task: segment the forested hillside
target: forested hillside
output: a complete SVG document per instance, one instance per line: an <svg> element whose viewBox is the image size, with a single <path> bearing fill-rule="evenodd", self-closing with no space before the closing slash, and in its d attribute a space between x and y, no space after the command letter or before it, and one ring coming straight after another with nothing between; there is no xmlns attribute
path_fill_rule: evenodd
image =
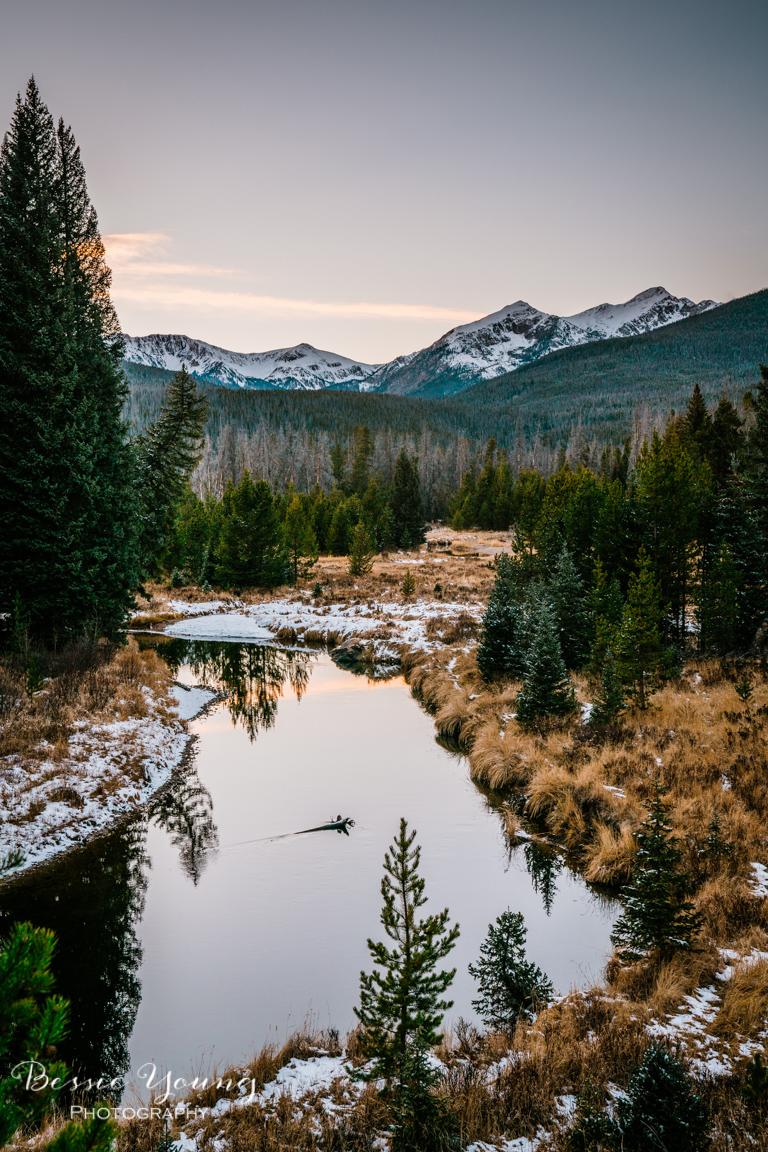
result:
<svg viewBox="0 0 768 1152"><path fill-rule="evenodd" d="M632 461L654 426L664 426L671 409L682 410L697 382L709 403L715 404L724 391L735 404L756 379L758 362L765 359L768 340L768 294L766 290L647 334L598 342L553 353L537 363L475 386L458 397L426 399L328 390L313 392L231 389L202 385L210 407L205 450L194 486L201 491L208 486L221 492L228 479L237 480L246 466L282 489L291 479L300 489L332 485L330 450L335 443L347 449L356 426L367 425L376 441L376 465L388 481L400 448L419 458L423 478L432 474L450 489L458 485L471 457L492 437L505 449L513 469L532 467L546 475L555 469L563 451L570 462L599 458L606 444L621 444L630 436ZM123 362L131 387L130 418L136 432L156 419L171 372Z"/></svg>
<svg viewBox="0 0 768 1152"><path fill-rule="evenodd" d="M621 441L630 431L633 416L644 412L658 418L668 415L670 409L681 410L696 382L711 400L725 391L733 401L755 381L757 363L765 359L768 340L768 290L763 290L653 332L627 338L605 340L553 353L536 363L475 386L463 393L457 402L472 410L475 420L479 411L498 412L514 410L526 430L538 429L546 443L566 439L571 428L580 422L586 439Z"/></svg>

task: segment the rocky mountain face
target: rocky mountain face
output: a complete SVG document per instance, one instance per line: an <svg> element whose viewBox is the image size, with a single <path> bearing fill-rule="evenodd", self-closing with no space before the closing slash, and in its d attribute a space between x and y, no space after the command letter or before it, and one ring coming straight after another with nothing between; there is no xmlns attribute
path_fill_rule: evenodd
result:
<svg viewBox="0 0 768 1152"><path fill-rule="evenodd" d="M373 374L378 366L357 362L345 357L317 349L305 343L289 348L257 353L236 353L181 335L165 335L155 334L144 337L125 336L125 359L133 363L177 371L185 364L189 372L207 383L234 388L320 389L335 385L357 387Z"/></svg>
<svg viewBox="0 0 768 1152"><path fill-rule="evenodd" d="M521 300L481 319L450 330L430 346L382 365L368 365L306 345L260 353L237 354L184 336L162 335L126 338L126 359L131 362L177 371L183 362L191 373L208 383L231 387L302 389L332 388L430 397L450 395L535 361L554 351L594 341L642 334L719 306L712 300L697 302L673 296L662 287L650 288L620 305L602 304L572 316L561 317L539 311Z"/></svg>
<svg viewBox="0 0 768 1152"><path fill-rule="evenodd" d="M522 300L477 321L454 328L426 349L383 365L362 385L362 389L407 395L444 396L463 390L479 381L493 378L540 359L551 352L593 341L640 334L717 307L717 301L706 300L697 304L685 298L679 299L660 287L650 289L619 305L603 304L572 316L564 317L543 313Z"/></svg>

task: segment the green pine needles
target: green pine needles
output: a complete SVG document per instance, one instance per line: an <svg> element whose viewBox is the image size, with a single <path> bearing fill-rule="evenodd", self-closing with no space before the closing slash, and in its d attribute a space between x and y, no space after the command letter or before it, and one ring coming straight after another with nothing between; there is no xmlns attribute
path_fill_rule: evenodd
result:
<svg viewBox="0 0 768 1152"><path fill-rule="evenodd" d="M625 892L623 912L614 927L610 938L625 959L634 960L654 954L665 958L677 951L692 951L702 921L687 896L691 889L690 877L680 866L682 854L668 822L668 808L657 780L649 811L636 836L637 850L633 877Z"/></svg>
<svg viewBox="0 0 768 1152"><path fill-rule="evenodd" d="M50 1082L67 1080L67 1070L64 1064L55 1058L56 1047L67 1034L69 1019L69 1003L53 992L52 960L56 941L53 932L25 923L14 923L0 945L0 1146L5 1147L20 1128L37 1125L52 1113L56 1103L52 1087L31 1091L26 1087L25 1078L11 1075L12 1068L27 1062L45 1061L45 1070ZM70 1121L46 1147L57 1152L108 1152L113 1146L117 1128L111 1119L91 1119L83 1124ZM3 861L0 870L9 865Z"/></svg>
<svg viewBox="0 0 768 1152"><path fill-rule="evenodd" d="M555 613L549 603L543 597L532 610L533 616L529 647L526 659L524 685L517 698L516 715L519 723L532 726L554 719L562 719L573 713L578 707L574 689L562 656Z"/></svg>
<svg viewBox="0 0 768 1152"><path fill-rule="evenodd" d="M150 575L156 575L175 512L181 502L189 479L202 454L204 429L208 416L208 401L198 393L195 379L183 367L170 381L159 417L137 442L139 489L141 496L141 545L143 570Z"/></svg>
<svg viewBox="0 0 768 1152"><path fill-rule="evenodd" d="M478 982L479 996L472 1005L488 1027L512 1034L520 1017L530 1019L551 1000L554 987L539 967L525 959L525 945L526 931L523 915L508 910L499 916L494 924L489 925L487 936L480 949L480 955L477 965L469 964L469 972Z"/></svg>
<svg viewBox="0 0 768 1152"><path fill-rule="evenodd" d="M482 622L481 640L477 652L477 667L485 681L504 678L516 679L521 677L524 671L525 637L524 609L518 598L512 565L508 556L502 553L496 559L497 574Z"/></svg>
<svg viewBox="0 0 768 1152"><path fill-rule="evenodd" d="M626 697L618 673L613 655L610 648L606 654L599 691L595 699L588 723L593 726L608 725L616 722L626 708Z"/></svg>
<svg viewBox="0 0 768 1152"><path fill-rule="evenodd" d="M619 673L631 697L640 709L647 708L649 695L663 685L668 676L669 656L662 643L661 628L664 614L661 604L661 595L650 558L643 546L638 553L636 570L630 578L627 597L616 647Z"/></svg>
<svg viewBox="0 0 768 1152"><path fill-rule="evenodd" d="M448 1147L449 1124L438 1098L431 1091L437 1077L427 1058L431 1048L439 1042L438 1027L452 1002L443 998L454 977L455 969L447 971L437 968L453 948L459 935L458 925L450 926L448 910L418 919L418 911L426 902L423 878L419 876L420 847L415 845L416 831L409 832L405 819L401 819L398 835L385 856L381 891L384 902L380 920L391 944L367 940L375 970L360 975L360 1007L354 1010L363 1028L362 1045L364 1053L373 1061L373 1069L355 1074L368 1081L384 1080L395 1118L392 1147L399 1149L435 1149Z"/></svg>
<svg viewBox="0 0 768 1152"><path fill-rule="evenodd" d="M123 347L116 316L109 299L110 278L95 212L88 198L82 161L71 131L60 122L57 130L32 78L23 99L18 96L12 123L0 149L0 412L0 611L10 612L17 594L29 616L31 635L46 642L67 638L93 622L103 634L118 632L131 608L138 575L137 504L133 452L122 413L127 392L120 365Z"/></svg>
<svg viewBox="0 0 768 1152"><path fill-rule="evenodd" d="M356 526L352 535L348 569L351 576L358 577L365 575L371 571L376 553L367 529L362 520Z"/></svg>

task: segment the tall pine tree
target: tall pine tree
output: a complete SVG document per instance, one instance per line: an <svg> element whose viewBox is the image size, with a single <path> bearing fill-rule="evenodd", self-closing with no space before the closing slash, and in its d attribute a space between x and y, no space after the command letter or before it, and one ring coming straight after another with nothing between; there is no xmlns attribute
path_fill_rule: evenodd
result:
<svg viewBox="0 0 768 1152"><path fill-rule="evenodd" d="M484 680L489 681L504 677L515 679L522 676L525 668L525 632L523 607L519 600L511 562L508 556L502 553L497 558L497 574L487 607L482 619L482 633L476 656L478 669Z"/></svg>
<svg viewBox="0 0 768 1152"><path fill-rule="evenodd" d="M669 660L661 640L661 625L663 617L660 589L655 579L650 559L642 547L637 562L637 570L630 579L628 594L616 647L617 663L619 674L640 709L646 709L649 694L661 686L666 679Z"/></svg>
<svg viewBox="0 0 768 1152"><path fill-rule="evenodd" d="M381 889L383 900L381 922L392 946L367 940L374 966L372 974L360 974L360 1007L354 1010L363 1027L362 1047L374 1064L361 1078L373 1081L383 1079L394 1108L396 1124L394 1146L401 1149L428 1149L447 1146L440 1135L446 1127L437 1101L430 1090L436 1077L425 1057L439 1040L437 1029L451 1002L443 999L456 970L440 971L437 965L452 951L459 934L458 926L450 927L448 910L418 919L418 911L426 902L423 878L419 876L420 848L414 842L417 833L408 831L407 822L402 818L397 838L385 855Z"/></svg>
<svg viewBox="0 0 768 1152"><path fill-rule="evenodd" d="M391 504L395 525L395 538L397 546L403 548L417 547L424 541L426 530L418 469L415 461L411 461L403 448L396 460L391 490Z"/></svg>
<svg viewBox="0 0 768 1152"><path fill-rule="evenodd" d="M182 364L181 370L172 377L158 418L138 440L139 489L141 496L141 552L144 572L150 576L157 572L174 516L183 498L186 486L202 452L203 432L208 417L208 401L198 393L195 380Z"/></svg>
<svg viewBox="0 0 768 1152"><path fill-rule="evenodd" d="M516 715L520 724L535 724L549 718L563 718L574 712L578 706L572 683L565 666L561 652L556 618L550 604L543 597L535 607L529 648L527 653L524 684L517 698Z"/></svg>
<svg viewBox="0 0 768 1152"><path fill-rule="evenodd" d="M553 991L551 982L540 968L525 958L526 930L522 913L507 910L499 916L494 924L489 925L486 938L482 944L477 965L470 964L468 970L478 983L479 995L472 1005L486 1024L495 1030L513 1033L519 1017L530 1019L551 1000Z"/></svg>
<svg viewBox="0 0 768 1152"><path fill-rule="evenodd" d="M420 847L415 842L416 832L409 833L406 821L402 818L396 840L385 853L385 872L381 881L382 908L380 921L392 944L367 942L375 968L370 975L360 971L360 1007L354 1010L364 1030L363 1043L366 1054L376 1062L369 1079L383 1078L391 1084L401 1080L409 1054L426 1054L439 1040L438 1027L451 1002L443 999L457 970L439 971L438 964L448 955L458 939L458 924L450 928L447 908L435 915L418 918L418 911L428 898L424 894L424 879L419 876Z"/></svg>
<svg viewBox="0 0 768 1152"><path fill-rule="evenodd" d="M132 458L121 413L125 395L120 366L122 347L117 320L109 302L109 279L95 213L88 199L82 162L71 132L60 123L58 133L32 79L17 106L0 154L0 442L0 611L10 611L14 602L20 602L35 634L44 641L73 633L88 621L109 634L120 628L131 605L137 574Z"/></svg>
<svg viewBox="0 0 768 1152"><path fill-rule="evenodd" d="M264 480L254 481L246 468L238 486L229 485L222 499L222 522L218 553L217 579L226 587L269 587L288 581L288 561L282 531L276 513L273 496L268 484Z"/></svg>

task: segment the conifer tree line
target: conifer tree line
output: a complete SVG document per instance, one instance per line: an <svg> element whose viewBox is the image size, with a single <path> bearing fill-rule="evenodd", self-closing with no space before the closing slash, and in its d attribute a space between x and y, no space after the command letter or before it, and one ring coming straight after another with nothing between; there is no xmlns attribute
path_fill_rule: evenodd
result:
<svg viewBox="0 0 768 1152"><path fill-rule="evenodd" d="M505 459L498 462L496 446L491 441L482 473L465 479L455 504L454 523L506 521L508 506L514 534L514 559L500 556L496 582L484 618L477 665L485 678L523 679L517 717L526 723L542 716L565 716L576 707L568 670L586 670L599 687L592 720L605 723L617 718L630 701L645 709L651 694L673 674L688 648L724 655L749 649L768 612L768 368L761 366L759 384L744 400L754 416L750 429L726 399L710 413L697 386L685 413L670 420L662 436L655 431L631 468L628 449L604 452L600 472L564 464L547 479L528 470L512 484Z"/></svg>
<svg viewBox="0 0 768 1152"><path fill-rule="evenodd" d="M355 432L355 449L349 469L339 448L333 450L334 486L328 493L317 483L309 493L299 491L291 484L282 492L274 491L265 479L253 477L247 468L237 483L229 482L219 500L209 490L201 500L188 485L168 534L163 563L173 582L214 583L222 587L276 586L308 577L319 554L349 556L352 575L361 575L370 568L371 557L380 552L417 547L424 541L426 528L418 462L402 450L396 460L391 483L387 483L371 469L373 442L369 429L363 425Z"/></svg>
<svg viewBox="0 0 768 1152"><path fill-rule="evenodd" d="M199 458L206 407L190 377L182 371L168 390L157 421L132 440L123 414L128 390L120 365L124 346L109 293L111 280L95 212L88 195L83 162L71 128L53 120L32 78L15 110L0 151L0 439L0 615L46 644L63 642L87 626L96 635L112 635L121 628L134 602L134 593L143 578L155 572L173 508Z"/></svg>

